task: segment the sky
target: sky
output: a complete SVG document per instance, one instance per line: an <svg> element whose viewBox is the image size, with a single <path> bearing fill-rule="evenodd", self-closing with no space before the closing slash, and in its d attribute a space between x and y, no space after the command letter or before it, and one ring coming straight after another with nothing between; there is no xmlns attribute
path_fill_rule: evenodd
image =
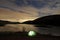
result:
<svg viewBox="0 0 60 40"><path fill-rule="evenodd" d="M41 17L51 15L60 14L60 0L0 0L0 20L5 20L14 21L23 22L29 20L33 20L39 17Z"/></svg>

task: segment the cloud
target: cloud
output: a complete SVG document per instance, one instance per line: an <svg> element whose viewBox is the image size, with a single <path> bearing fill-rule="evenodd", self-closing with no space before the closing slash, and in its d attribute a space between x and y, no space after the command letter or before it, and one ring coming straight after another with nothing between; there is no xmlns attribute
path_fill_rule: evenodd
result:
<svg viewBox="0 0 60 40"><path fill-rule="evenodd" d="M38 14L36 13L38 13L38 9L31 6L26 5L28 6L17 6L15 2L15 0L9 0L11 1L7 0L9 1L5 0L4 1L2 0L0 2L1 6L0 4L0 19L5 19L5 18L10 20L10 19L14 20L13 19L16 21L17 20L21 20L19 21L24 20L32 20L37 18Z"/></svg>
<svg viewBox="0 0 60 40"><path fill-rule="evenodd" d="M26 20L33 20L37 18L37 11L36 10L32 8L32 9L29 7L21 9L22 12L14 11L8 9L2 8L0 8L0 19L4 19L2 20L6 19L4 20L9 20L12 21L10 20L15 21L13 20L17 21L21 21L19 22ZM30 9L29 10L29 8L30 8ZM24 9L24 10L23 11L23 9Z"/></svg>
<svg viewBox="0 0 60 40"><path fill-rule="evenodd" d="M59 14L60 16L60 0L56 0L52 1L52 0L49 1L47 0L47 5L46 5L43 7L39 9L39 14L38 12L39 16L39 17L51 15L54 15Z"/></svg>
<svg viewBox="0 0 60 40"><path fill-rule="evenodd" d="M32 19L36 19L37 17L41 17L41 16L54 15L54 14L60 14L60 0L0 0L0 14L2 14L0 15L1 17L0 18L6 18L7 17L7 18L12 18L13 19L14 18L14 19L20 19L20 20L24 20L25 19L25 20L32 20ZM19 4L16 3L18 1ZM22 2L20 3L20 1ZM20 5L21 3L22 5ZM5 16L3 14L5 14ZM3 15L2 17L1 15ZM13 16L13 15L15 15ZM35 4L34 3L35 3ZM3 13L3 14L2 13ZM3 16L4 16L4 17ZM9 17L8 17L9 16Z"/></svg>

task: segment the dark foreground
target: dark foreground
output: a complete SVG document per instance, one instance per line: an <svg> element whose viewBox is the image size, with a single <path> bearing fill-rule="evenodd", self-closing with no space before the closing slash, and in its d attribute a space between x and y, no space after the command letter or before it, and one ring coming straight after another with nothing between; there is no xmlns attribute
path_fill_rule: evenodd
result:
<svg viewBox="0 0 60 40"><path fill-rule="evenodd" d="M5 32L7 33L3 32L5 33L0 33L0 40L60 40L60 37L56 36L46 35L42 35L37 33L37 35L33 37L29 37L27 34L27 32L21 32L13 33Z"/></svg>

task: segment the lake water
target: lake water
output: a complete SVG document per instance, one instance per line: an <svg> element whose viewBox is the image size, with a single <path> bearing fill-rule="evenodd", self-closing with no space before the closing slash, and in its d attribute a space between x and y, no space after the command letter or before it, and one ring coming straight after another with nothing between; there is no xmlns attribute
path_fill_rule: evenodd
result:
<svg viewBox="0 0 60 40"><path fill-rule="evenodd" d="M50 34L56 36L60 36L60 27L49 27L51 28L43 27L35 27L35 25L25 24L8 24L2 27L1 25L0 30L0 32L16 32L20 31L21 32L25 31L28 32L32 30L32 31L36 31L37 33L44 34Z"/></svg>

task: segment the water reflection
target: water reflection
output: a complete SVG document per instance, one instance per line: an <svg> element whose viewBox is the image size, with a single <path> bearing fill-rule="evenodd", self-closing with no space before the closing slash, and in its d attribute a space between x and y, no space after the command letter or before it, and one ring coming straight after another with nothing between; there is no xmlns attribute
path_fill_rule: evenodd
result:
<svg viewBox="0 0 60 40"><path fill-rule="evenodd" d="M4 31L9 32L20 32L18 31L23 32L23 31L27 32L32 30L38 32L36 33L44 34L48 34L56 36L60 36L60 30L59 32L60 28L60 27L50 27L52 28L44 27L35 27L35 25L25 24L9 24L5 25L5 27L0 27L0 32L6 32Z"/></svg>
<svg viewBox="0 0 60 40"><path fill-rule="evenodd" d="M38 32L38 28L33 25L25 24L8 24L6 25L4 26L6 27L0 27L0 31L10 31L15 32L19 31L23 32L24 29L26 32L27 32L31 30L35 30L34 31Z"/></svg>

